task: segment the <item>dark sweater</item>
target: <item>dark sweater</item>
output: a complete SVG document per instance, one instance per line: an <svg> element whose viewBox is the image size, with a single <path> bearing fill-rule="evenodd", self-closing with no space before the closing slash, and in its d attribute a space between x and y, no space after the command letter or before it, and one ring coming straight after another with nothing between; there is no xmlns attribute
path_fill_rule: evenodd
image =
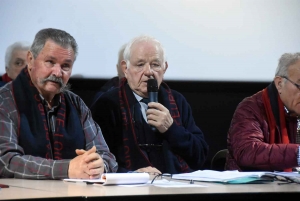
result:
<svg viewBox="0 0 300 201"><path fill-rule="evenodd" d="M177 125L174 121L171 127L163 134L160 133L152 134L158 138L156 139L151 138L152 141L163 142L163 149L162 153L157 152L155 161L144 156L134 158L134 160L138 160L138 166L134 167L136 169L148 166L154 166L162 172L173 173L190 172L200 169L205 162L208 152L208 146L205 140L202 132L195 123L190 106L182 95L178 92L174 90L171 90L177 106L180 115L181 125ZM131 170L126 169L126 160L123 153L126 152L123 145L123 132L122 115L120 107L119 92L119 87L103 94L91 109L92 111L93 119L99 124L105 139L111 151L116 157L119 167L118 172L126 172ZM135 133L139 136L134 136L134 139L139 139L134 144L135 147L128 147L132 150L137 148L136 155L142 155L146 150L137 150L141 148L138 145L139 141L143 135L149 135L148 124L141 118L143 122L139 123L134 114L133 116L135 124ZM139 105L128 85L127 87L126 93L128 97L128 102L131 107ZM189 168L183 171L179 164L182 159L188 164ZM162 90L160 85L158 100L162 105L163 97ZM165 164L162 166L158 167L152 164ZM152 142L143 141L143 143L150 143ZM160 162L156 160L161 160Z"/></svg>

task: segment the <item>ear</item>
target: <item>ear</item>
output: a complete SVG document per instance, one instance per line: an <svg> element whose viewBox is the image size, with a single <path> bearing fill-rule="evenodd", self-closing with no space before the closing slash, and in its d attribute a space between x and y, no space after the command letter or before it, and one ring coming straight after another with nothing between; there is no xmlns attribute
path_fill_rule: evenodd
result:
<svg viewBox="0 0 300 201"><path fill-rule="evenodd" d="M168 62L166 60L165 64L164 73L165 73L168 67Z"/></svg>
<svg viewBox="0 0 300 201"><path fill-rule="evenodd" d="M122 71L127 79L127 64L125 60L122 60L120 64L121 66Z"/></svg>
<svg viewBox="0 0 300 201"><path fill-rule="evenodd" d="M33 55L31 51L28 51L27 56L27 62L28 70L31 71L31 68L32 70L34 60Z"/></svg>
<svg viewBox="0 0 300 201"><path fill-rule="evenodd" d="M273 81L274 81L274 83L278 91L278 93L281 93L282 89L284 86L284 78L283 78L280 76L276 76Z"/></svg>

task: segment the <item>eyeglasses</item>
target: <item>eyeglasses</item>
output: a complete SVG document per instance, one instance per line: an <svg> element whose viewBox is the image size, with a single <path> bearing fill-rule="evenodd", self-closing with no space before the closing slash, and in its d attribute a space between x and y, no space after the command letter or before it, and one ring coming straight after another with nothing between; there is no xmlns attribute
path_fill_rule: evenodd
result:
<svg viewBox="0 0 300 201"><path fill-rule="evenodd" d="M157 181L158 178L162 179L164 177L169 177L171 181L173 179L172 176L172 174L166 173L162 173L164 174L159 174L155 175L151 182L152 185L156 179ZM189 184L194 184L194 180L190 180Z"/></svg>
<svg viewBox="0 0 300 201"><path fill-rule="evenodd" d="M278 176L279 175L275 176L275 180L282 182L277 184L279 185L290 184L292 183L299 184L300 184L300 179L296 177L290 177Z"/></svg>
<svg viewBox="0 0 300 201"><path fill-rule="evenodd" d="M290 82L300 90L300 85L292 81L288 78L284 76L281 77L284 78L288 80Z"/></svg>

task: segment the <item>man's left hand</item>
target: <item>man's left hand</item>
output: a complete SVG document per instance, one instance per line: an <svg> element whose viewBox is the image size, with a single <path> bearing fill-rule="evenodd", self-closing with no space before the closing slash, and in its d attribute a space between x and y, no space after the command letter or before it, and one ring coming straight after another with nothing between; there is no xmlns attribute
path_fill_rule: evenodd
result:
<svg viewBox="0 0 300 201"><path fill-rule="evenodd" d="M162 133L166 132L173 123L173 119L170 114L169 110L161 104L156 102L150 102L148 105L148 109L146 113L148 122L148 124L153 126L157 128L160 133Z"/></svg>
<svg viewBox="0 0 300 201"><path fill-rule="evenodd" d="M87 156L85 159L85 162L88 163L87 167L89 171L87 173L90 177L90 179L93 179L100 178L101 175L104 171L104 163L102 158L96 151L96 147L95 146L91 149L94 149L95 151ZM82 155L87 152L86 151L81 149L77 149L75 150L77 155Z"/></svg>

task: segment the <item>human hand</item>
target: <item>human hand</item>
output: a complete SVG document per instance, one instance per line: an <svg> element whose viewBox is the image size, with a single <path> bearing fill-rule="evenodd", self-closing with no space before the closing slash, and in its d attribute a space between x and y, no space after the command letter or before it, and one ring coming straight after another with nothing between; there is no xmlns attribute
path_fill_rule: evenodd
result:
<svg viewBox="0 0 300 201"><path fill-rule="evenodd" d="M90 150L86 151L81 149L76 149L76 154L79 155L70 161L69 170L69 178L90 178L88 179L100 178L101 175L104 171L104 164L103 160L100 155L96 152L96 148L94 145Z"/></svg>
<svg viewBox="0 0 300 201"><path fill-rule="evenodd" d="M153 167L149 166L147 167L141 168L135 171L136 172L145 172L151 174L161 174L161 172L157 169Z"/></svg>
<svg viewBox="0 0 300 201"><path fill-rule="evenodd" d="M148 109L146 113L148 122L148 124L153 126L157 128L160 133L162 133L166 132L173 123L173 119L168 109L161 104L156 102L149 102L148 105Z"/></svg>

